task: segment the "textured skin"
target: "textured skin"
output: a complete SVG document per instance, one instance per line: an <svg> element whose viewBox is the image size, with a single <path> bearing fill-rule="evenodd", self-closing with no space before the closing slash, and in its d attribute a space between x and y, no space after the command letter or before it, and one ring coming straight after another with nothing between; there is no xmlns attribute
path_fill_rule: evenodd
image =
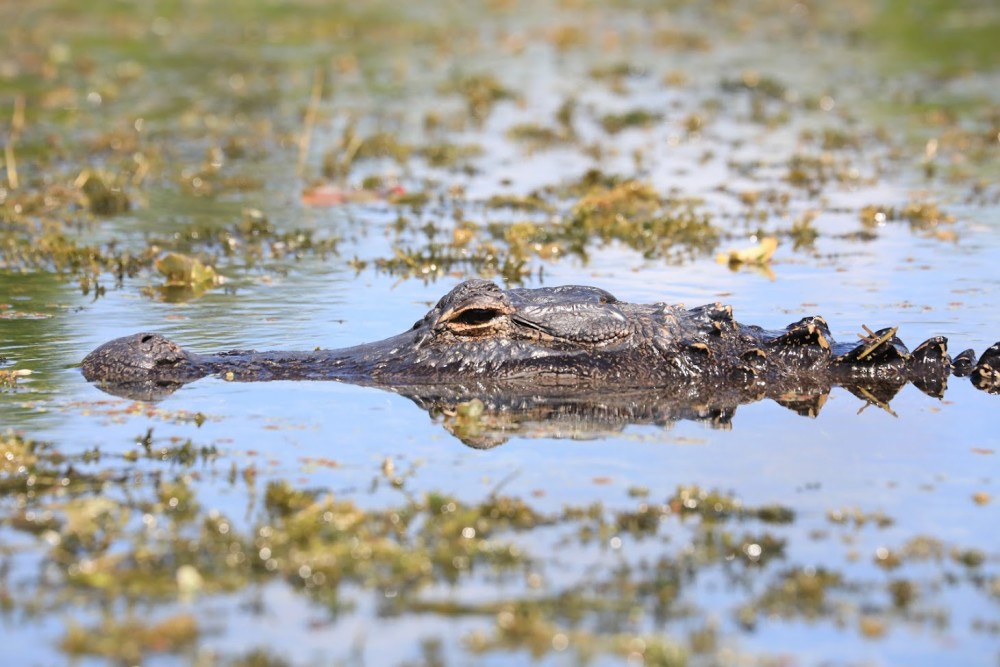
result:
<svg viewBox="0 0 1000 667"><path fill-rule="evenodd" d="M239 381L290 380L339 380L387 388L416 387L460 386L474 393L475 386L488 387L493 396L539 393L582 396L589 393L651 388L700 396L734 394L750 399L794 393L801 387L862 386L868 394L911 382L930 395L941 396L949 374L969 375L977 387L997 394L1000 383L1000 344L995 345L977 360L969 350L951 360L944 337L931 338L910 352L889 328L874 332L856 344L837 344L822 317L807 317L777 332L736 323L730 307L714 303L692 309L661 303L647 305L624 303L602 289L578 286L503 290L489 281L471 280L457 286L408 331L381 341L343 349L306 352L267 352L237 351L197 356L157 334L143 333L114 340L96 349L82 361L83 376L113 393L151 399L175 390L177 386L211 374Z"/></svg>

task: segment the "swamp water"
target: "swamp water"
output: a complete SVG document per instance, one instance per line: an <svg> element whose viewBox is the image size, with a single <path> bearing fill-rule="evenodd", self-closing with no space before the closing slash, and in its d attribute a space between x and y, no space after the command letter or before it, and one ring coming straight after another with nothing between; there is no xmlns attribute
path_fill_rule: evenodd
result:
<svg viewBox="0 0 1000 667"><path fill-rule="evenodd" d="M836 17L802 5L687 6L489 3L487 7L430 3L403 16L393 4L345 7L167 3L86 11L56 2L0 9L10 47L0 61L0 108L9 109L0 262L0 411L0 626L5 664L381 665L386 664L984 664L1000 660L1000 551L995 420L1000 401L953 377L943 401L906 387L886 405L834 389L817 415L805 418L771 401L740 406L724 429L698 420L633 423L539 419L496 423L477 418L474 405L429 414L402 395L332 382L238 383L207 377L153 404L115 398L86 383L75 366L91 348L118 335L155 329L194 351L339 347L399 333L461 279L482 275L507 285L592 284L630 302L732 303L738 320L776 329L811 313L825 316L838 340L851 340L863 327L898 326L906 344L946 334L953 354L1000 340L999 101L996 62L981 61L978 25L1000 22L995 12L966 8L915 23L926 52L939 43L968 57L915 59L908 15L885 16L849 2ZM214 268L215 278L165 277L167 253ZM715 254L751 249L770 237L781 242L773 256L730 265ZM930 22L966 31L967 50L957 49Z"/></svg>

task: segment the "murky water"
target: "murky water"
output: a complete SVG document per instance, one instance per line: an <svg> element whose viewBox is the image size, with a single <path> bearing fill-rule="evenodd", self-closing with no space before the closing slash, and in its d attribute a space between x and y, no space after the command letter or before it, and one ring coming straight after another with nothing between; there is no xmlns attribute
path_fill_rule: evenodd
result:
<svg viewBox="0 0 1000 667"><path fill-rule="evenodd" d="M853 340L862 327L897 326L910 346L939 333L955 353L1000 341L1000 207L991 169L1000 144L948 148L942 129L940 170L968 168L968 173L926 177L918 140L938 127L894 128L870 97L885 81L806 23L815 42L788 63L792 37L776 16L730 33L739 16L712 13L704 33L715 49L675 49L650 45L688 37L692 10L563 8L538 15L501 4L471 19L454 7L449 20L478 27L445 44L418 30L412 52L396 43L383 60L325 45L334 22L316 22L317 38L282 47L282 27L298 38L304 23L280 21L262 35L275 51L240 53L250 63L213 64L211 79L237 91L260 84L275 98L273 116L258 116L252 99L232 115L234 127L267 127L235 173L264 179L258 188L198 191L223 136L254 137L204 117L216 112L211 94L176 114L198 130L186 135L171 120L153 131L180 138L158 155L157 181L130 189L134 207L114 217L96 217L66 232L78 244L117 242L139 253L149 245L211 258L226 281L203 295L174 303L160 297L161 277L148 265L116 286L112 271L98 276L101 295L73 274L38 270L0 272L3 369L31 369L0 394L3 425L53 451L25 452L8 434L11 467L0 469L0 632L10 664L996 664L1000 634L1000 537L996 535L999 400L954 377L943 401L906 386L886 407L835 388L817 416L803 417L771 400L739 406L727 429L703 421L554 423L550 418L514 424L479 450L456 436L454 415L431 414L401 394L333 382L230 383L220 378L197 380L153 405L113 397L86 383L74 365L99 343L135 331L156 330L197 352L231 349L313 349L380 339L406 329L460 280L482 273L503 282L506 274L490 265L440 268L420 259L436 245L473 256L491 242L499 256L515 256L517 224L560 249L528 251L520 281L532 285L596 284L626 301L732 304L738 320L776 329L809 314L823 314L837 339ZM553 194L548 212L490 207L492 196L557 191L593 169L649 184L705 214L723 231L714 248L689 247L680 239L664 250L640 236L596 227L576 253L572 235L574 195ZM352 123L415 142L444 137L449 143L479 145L469 169L429 167L421 158L352 164L346 183L321 174L323 159ZM333 61L339 83L320 102L302 179L293 174L309 79L302 53ZM357 188L366 175L431 200L421 207L396 204L379 193L368 202L304 205L302 191L315 183ZM475 100L441 92L457 72L492 72L517 98L498 99L483 117L454 126ZM511 140L510 127L551 121L568 98L576 105L573 138L546 148ZM715 261L714 254L774 235L782 241L773 261L761 268L736 270ZM258 256L252 235L231 235L236 251L208 241L211 230L229 230L255 208L273 225ZM939 204L952 217L864 224L863 208ZM456 527L442 522L500 498L516 499L545 520L496 510ZM996 118L996 71L978 71L952 88L990 104ZM168 51L181 45L176 17L125 17L161 36ZM285 255L278 235L295 229L336 241L334 252L304 245ZM152 81L175 76L193 99L200 88L181 63L144 64ZM647 126L611 132L601 119L640 108L660 115ZM997 130L988 113L968 113L971 137ZM848 148L819 148L815 136L832 127ZM117 69L94 57L97 71L118 71L123 100L134 94ZM815 157L798 182L790 166L796 156ZM448 246L465 224L475 229L472 244ZM594 69L628 63L635 67L603 79ZM818 235L798 249L803 218ZM898 84L900 95L920 92L923 79ZM98 118L59 131L86 135ZM413 270L394 270L391 258L408 257ZM769 78L784 86L772 97L762 93Z"/></svg>

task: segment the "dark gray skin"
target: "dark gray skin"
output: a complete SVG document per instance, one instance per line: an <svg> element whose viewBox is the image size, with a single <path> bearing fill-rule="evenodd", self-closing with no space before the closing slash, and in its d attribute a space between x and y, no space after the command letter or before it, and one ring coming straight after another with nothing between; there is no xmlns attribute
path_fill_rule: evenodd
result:
<svg viewBox="0 0 1000 667"><path fill-rule="evenodd" d="M83 375L111 393L150 400L169 393L181 385L212 374L236 381L301 380L337 380L398 391L420 402L447 389L449 400L487 395L493 397L559 396L567 399L591 396L607 403L610 395L646 389L645 395L667 394L695 405L723 396L726 407L765 397L816 395L837 384L864 396L877 397L911 382L930 395L942 396L949 374L969 376L979 389L1000 394L1000 342L977 360L970 349L951 360L944 337L932 337L910 352L890 329L877 331L855 344L836 343L822 317L805 318L777 332L735 322L730 307L716 304L691 309L663 303L644 305L621 302L603 289L578 286L502 290L489 281L471 280L457 286L408 331L381 341L342 349L301 352L233 351L207 355L193 354L158 334L143 333L113 340L95 349L82 362Z"/></svg>

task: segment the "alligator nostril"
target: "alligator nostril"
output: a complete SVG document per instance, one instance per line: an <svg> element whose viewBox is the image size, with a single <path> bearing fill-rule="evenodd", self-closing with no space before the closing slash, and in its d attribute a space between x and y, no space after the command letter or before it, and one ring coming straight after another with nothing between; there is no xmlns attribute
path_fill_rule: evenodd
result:
<svg viewBox="0 0 1000 667"><path fill-rule="evenodd" d="M153 338L153 334L145 334L140 338L140 342L142 343L146 343L150 342Z"/></svg>

